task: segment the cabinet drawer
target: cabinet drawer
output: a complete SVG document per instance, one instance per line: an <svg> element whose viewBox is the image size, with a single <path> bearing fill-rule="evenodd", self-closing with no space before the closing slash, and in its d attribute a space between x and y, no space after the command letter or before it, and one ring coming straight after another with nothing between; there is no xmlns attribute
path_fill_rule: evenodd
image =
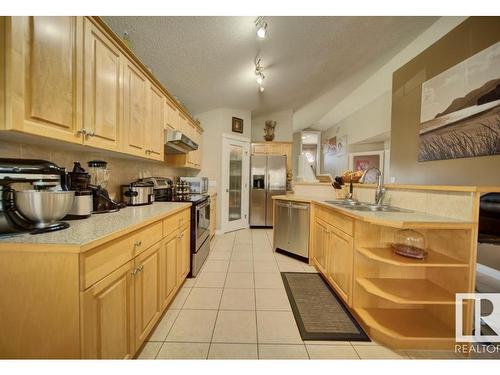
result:
<svg viewBox="0 0 500 375"><path fill-rule="evenodd" d="M132 259L157 242L161 240L162 236L162 223L158 221L141 229L116 239L87 252L83 254L81 263L83 279L82 286L84 290Z"/></svg>
<svg viewBox="0 0 500 375"><path fill-rule="evenodd" d="M353 219L350 217L337 212L331 209L326 208L322 206L316 205L315 210L315 216L319 218L325 222L339 229L347 234L351 236L353 235L353 228L354 226Z"/></svg>

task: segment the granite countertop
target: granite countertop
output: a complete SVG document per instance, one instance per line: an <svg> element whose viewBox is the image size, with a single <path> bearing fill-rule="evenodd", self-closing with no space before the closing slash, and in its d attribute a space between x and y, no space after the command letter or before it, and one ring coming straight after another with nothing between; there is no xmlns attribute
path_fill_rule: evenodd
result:
<svg viewBox="0 0 500 375"><path fill-rule="evenodd" d="M94 214L86 219L65 221L71 224L69 228L55 232L33 235L28 233L0 235L0 249L8 250L7 244L49 245L62 246L65 248L75 248L83 250L96 246L118 236L140 228L153 222L175 213L183 209L191 206L191 203L171 202L155 202L154 204L143 206L130 206L113 213Z"/></svg>
<svg viewBox="0 0 500 375"><path fill-rule="evenodd" d="M300 195L284 195L274 196L273 199L287 200L299 202L316 203L336 210L341 213L359 220L375 224L401 228L406 227L430 226L435 225L457 227L469 227L476 223L458 219L433 215L418 211L402 212L359 211L350 209L327 203L325 202L336 200L330 197L323 197Z"/></svg>

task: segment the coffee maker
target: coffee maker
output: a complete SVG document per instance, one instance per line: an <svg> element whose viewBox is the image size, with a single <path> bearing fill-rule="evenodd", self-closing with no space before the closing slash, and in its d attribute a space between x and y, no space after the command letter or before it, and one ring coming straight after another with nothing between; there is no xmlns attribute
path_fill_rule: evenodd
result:
<svg viewBox="0 0 500 375"><path fill-rule="evenodd" d="M89 217L93 210L93 197L92 192L90 189L90 176L77 160L74 164L73 170L67 174L67 185L68 189L75 192L75 196L72 208L65 219L71 220L72 219L83 219Z"/></svg>
<svg viewBox="0 0 500 375"><path fill-rule="evenodd" d="M67 228L69 224L60 221L72 207L75 192L67 191L65 179L65 169L45 160L0 158L0 234L20 232L29 232L33 234L49 232Z"/></svg>
<svg viewBox="0 0 500 375"><path fill-rule="evenodd" d="M94 160L88 162L88 170L90 177L90 187L92 191L93 199L93 214L116 212L127 205L115 201L109 197L109 193L106 189L109 178L109 172L107 168L107 162L102 160Z"/></svg>

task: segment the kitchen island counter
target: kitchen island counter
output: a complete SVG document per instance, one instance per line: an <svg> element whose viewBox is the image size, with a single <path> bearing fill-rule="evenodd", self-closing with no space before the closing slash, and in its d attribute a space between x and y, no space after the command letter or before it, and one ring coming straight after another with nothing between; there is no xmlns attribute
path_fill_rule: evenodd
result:
<svg viewBox="0 0 500 375"><path fill-rule="evenodd" d="M117 212L110 213L94 214L85 219L67 221L70 225L68 229L48 233L33 235L28 233L7 235L0 236L0 251L25 250L33 250L35 245L50 245L51 251L61 251L82 252L141 228L149 224L176 213L192 205L190 203L174 202L156 202L152 205L138 206L129 206Z"/></svg>
<svg viewBox="0 0 500 375"><path fill-rule="evenodd" d="M434 215L422 212L411 210L398 212L364 211L360 211L342 207L338 205L327 203L327 201L333 201L336 199L329 197L324 197L301 195L288 194L273 196L274 200L283 200L309 203L313 203L333 209L345 215L368 223L384 225L397 228L414 227L423 227L430 226L449 227L459 228L457 227L469 228L476 224L473 222L455 218Z"/></svg>

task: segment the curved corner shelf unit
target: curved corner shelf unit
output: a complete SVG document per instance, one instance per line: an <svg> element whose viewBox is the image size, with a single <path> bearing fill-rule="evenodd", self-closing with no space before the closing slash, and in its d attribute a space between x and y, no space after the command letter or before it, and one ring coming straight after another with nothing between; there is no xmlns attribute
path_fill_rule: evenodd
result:
<svg viewBox="0 0 500 375"><path fill-rule="evenodd" d="M398 304L435 305L455 305L455 298L453 294L437 285L426 279L410 279L376 278L358 278L357 283L369 293Z"/></svg>
<svg viewBox="0 0 500 375"><path fill-rule="evenodd" d="M470 265L461 261L432 250L428 250L428 254L426 258L422 260L404 257L393 253L392 249L389 247L370 248L372 247L358 247L357 251L367 257L374 260L385 263L403 267L461 267L466 268Z"/></svg>
<svg viewBox="0 0 500 375"><path fill-rule="evenodd" d="M443 325L440 321L435 319L427 310L421 309L395 309L373 308L355 308L356 313L370 328L370 335L373 339L388 343L395 347L402 349L410 349L417 348L426 349L449 348L453 346L454 342L454 331Z"/></svg>

